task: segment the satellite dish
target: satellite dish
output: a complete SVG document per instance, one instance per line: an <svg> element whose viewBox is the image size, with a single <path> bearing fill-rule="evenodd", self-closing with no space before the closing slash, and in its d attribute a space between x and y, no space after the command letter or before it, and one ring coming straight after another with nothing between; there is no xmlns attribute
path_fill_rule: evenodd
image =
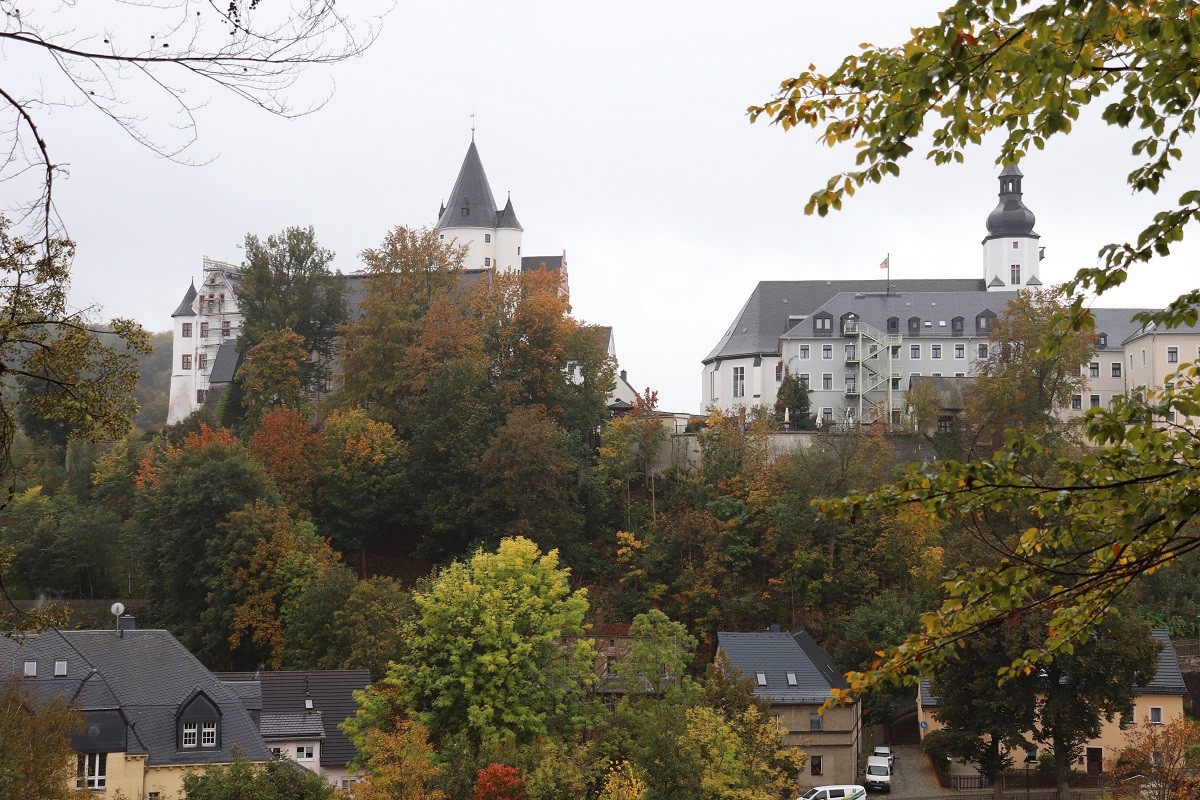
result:
<svg viewBox="0 0 1200 800"><path fill-rule="evenodd" d="M120 602L115 602L110 609L111 613L118 617L122 615L125 610L125 606Z"/></svg>

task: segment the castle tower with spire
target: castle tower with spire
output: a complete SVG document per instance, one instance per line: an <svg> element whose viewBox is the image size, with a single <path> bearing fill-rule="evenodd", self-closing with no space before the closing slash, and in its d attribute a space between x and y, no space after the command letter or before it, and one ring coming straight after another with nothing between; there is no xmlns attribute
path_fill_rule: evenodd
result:
<svg viewBox="0 0 1200 800"><path fill-rule="evenodd" d="M450 195L448 202L441 206L437 227L441 240L467 246L468 250L464 266L467 270L520 270L522 266L521 246L523 229L518 221L510 197L502 210L498 210L472 134L472 140Z"/></svg>
<svg viewBox="0 0 1200 800"><path fill-rule="evenodd" d="M983 253L984 281L988 291L1014 291L1021 288L1041 286L1039 271L1041 256L1040 237L1033 229L1036 216L1023 204L1021 183L1023 175L1015 165L1004 168L999 177L999 203L987 218L988 235L982 241Z"/></svg>

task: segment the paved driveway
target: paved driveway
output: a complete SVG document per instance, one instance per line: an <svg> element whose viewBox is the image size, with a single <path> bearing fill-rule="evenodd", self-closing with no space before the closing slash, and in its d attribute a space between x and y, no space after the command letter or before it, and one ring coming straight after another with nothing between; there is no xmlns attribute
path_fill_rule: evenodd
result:
<svg viewBox="0 0 1200 800"><path fill-rule="evenodd" d="M925 798L942 795L956 795L956 792L941 787L927 758L921 753L919 745L894 745L892 749L895 758L892 779L892 790L890 795L870 793L872 797L891 798L902 800L906 798Z"/></svg>

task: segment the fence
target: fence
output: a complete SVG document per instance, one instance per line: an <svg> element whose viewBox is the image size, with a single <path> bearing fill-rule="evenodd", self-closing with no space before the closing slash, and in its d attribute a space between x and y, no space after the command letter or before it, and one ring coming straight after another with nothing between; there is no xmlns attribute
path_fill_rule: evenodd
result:
<svg viewBox="0 0 1200 800"><path fill-rule="evenodd" d="M1018 800L1026 794L1034 794L1032 790L1036 789L1040 797L1048 791L1054 796L1056 788L1056 779L1054 775L1039 771L1009 770L1000 777L1005 800ZM991 798L992 783L979 774L952 774L943 770L936 759L928 757L941 787L963 792L987 790ZM1086 775L1074 773L1068 778L1073 793L1084 792L1089 797L1098 797L1108 789L1109 775Z"/></svg>

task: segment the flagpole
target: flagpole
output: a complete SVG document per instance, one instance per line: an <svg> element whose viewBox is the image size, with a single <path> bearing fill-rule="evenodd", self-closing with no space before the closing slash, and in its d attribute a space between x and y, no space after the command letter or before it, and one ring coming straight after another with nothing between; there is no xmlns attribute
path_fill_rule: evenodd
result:
<svg viewBox="0 0 1200 800"><path fill-rule="evenodd" d="M886 296L890 296L890 250L886 257L885 262L887 266L887 277Z"/></svg>

